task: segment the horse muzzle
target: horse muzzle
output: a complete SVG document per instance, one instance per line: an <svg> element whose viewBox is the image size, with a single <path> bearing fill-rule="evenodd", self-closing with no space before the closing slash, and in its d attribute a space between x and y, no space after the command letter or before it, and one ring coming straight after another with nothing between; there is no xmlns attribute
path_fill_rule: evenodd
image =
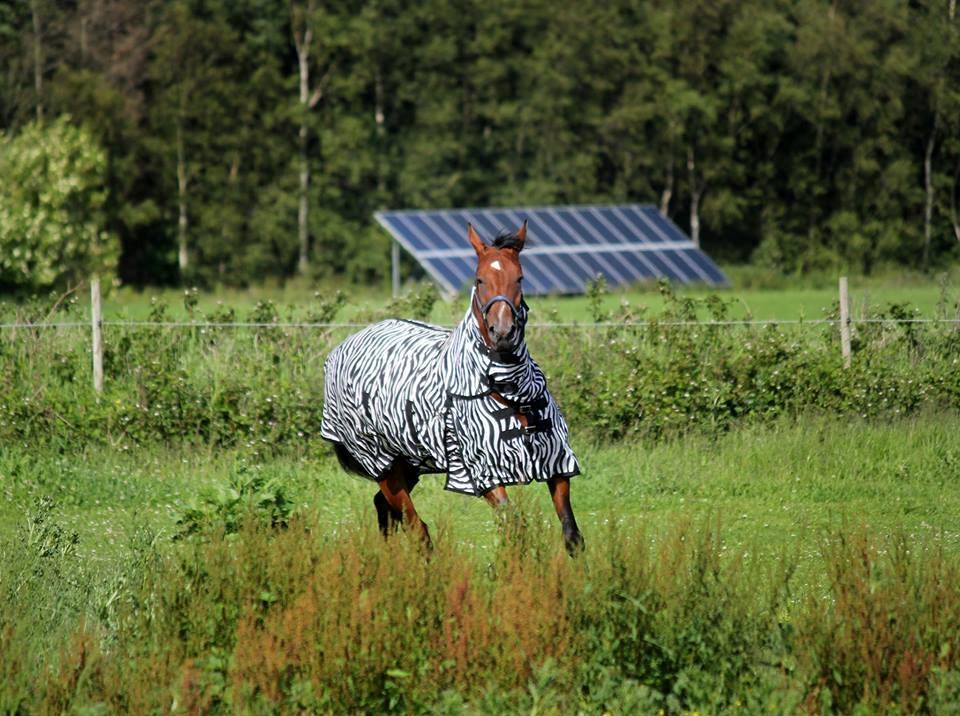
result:
<svg viewBox="0 0 960 716"><path fill-rule="evenodd" d="M487 327L493 348L498 351L510 350L516 346L516 338L518 333L516 320L511 318L506 321L498 321L488 316L487 321Z"/></svg>
<svg viewBox="0 0 960 716"><path fill-rule="evenodd" d="M524 318L523 309L525 305L521 297L521 309L517 309L512 300L503 295L495 295L481 306L474 293L481 318L485 325L491 342L491 349L501 352L510 351L519 344L522 338Z"/></svg>

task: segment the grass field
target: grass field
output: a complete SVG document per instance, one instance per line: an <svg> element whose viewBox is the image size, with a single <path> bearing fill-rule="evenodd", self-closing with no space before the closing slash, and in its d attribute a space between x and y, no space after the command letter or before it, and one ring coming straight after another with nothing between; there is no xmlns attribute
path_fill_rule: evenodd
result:
<svg viewBox="0 0 960 716"><path fill-rule="evenodd" d="M657 445L578 446L585 473L573 483L575 510L587 536L611 521L647 525L657 533L682 516L717 516L730 543L771 550L803 544L811 552L825 530L858 523L884 533L900 528L914 534L941 533L946 545L960 551L960 417L949 415L932 415L888 425L818 419L740 430L716 439L693 437ZM163 535L172 535L176 516L203 491L224 485L241 466L255 464L264 476L284 484L301 510L317 510L332 530L344 522L374 522L371 500L376 486L342 472L326 445L314 445L302 453L258 461L245 451L229 450L147 448L119 451L97 446L76 455L37 454L33 448L6 446L0 457L0 483L5 498L0 513L0 529L9 532L37 497L52 496L64 525L79 533L81 549L92 560L112 560L122 552L124 534L132 525L149 525ZM489 507L482 501L443 491L443 476L426 476L416 490L418 508L429 523L438 525L451 541L477 547L479 557L492 549L496 532ZM535 485L511 491L561 541L545 487Z"/></svg>
<svg viewBox="0 0 960 716"><path fill-rule="evenodd" d="M853 371L842 371L828 329L809 331L809 348L767 328L718 333L676 327L597 344L591 334L542 331L530 335L567 413L584 474L573 482L573 504L589 547L581 559L568 559L545 486L512 489L518 512L503 523L482 500L444 492L442 476L425 476L413 496L437 543L429 560L405 534L385 546L374 529L373 484L342 473L327 444L302 437L315 429L322 359L338 333L107 329L111 377L102 398L89 391L87 339L72 332L20 331L2 350L0 484L0 713L103 712L691 713L877 713L946 712L960 701L960 416L956 410L956 332L949 327L860 329ZM853 282L854 312L905 302L921 317L956 315L959 283L891 279ZM733 318L817 318L832 307L832 285L722 291ZM533 298L533 321L592 321L598 312L622 316L621 301L650 307L637 318L680 309L653 290L638 290L601 297ZM326 295L294 284L283 289L198 294L201 314L227 306L245 320L263 299L278 303L281 318L307 315ZM384 293L367 289L351 299L337 320L367 320L388 310ZM108 317L145 318L151 310L148 296L120 290L108 297ZM434 305L432 320L452 324L465 310L462 300ZM189 317L181 291L167 291L170 317Z"/></svg>
<svg viewBox="0 0 960 716"><path fill-rule="evenodd" d="M883 665L863 671L862 650L909 651L912 631L846 633L846 623L894 608L931 634L946 669L960 631L960 608L945 583L960 563L960 415L927 414L890 424L817 418L749 427L715 438L689 437L655 445L577 446L586 473L574 482L574 505L589 547L580 560L566 558L545 487L537 485L511 490L534 536L523 552L511 552L484 501L443 492L441 477L425 477L415 493L417 507L432 529L438 550L430 564L412 560L416 546L403 539L387 552L373 534L372 485L342 473L325 444L263 458L245 450L196 447L117 450L104 446L63 454L7 444L0 453L0 575L21 586L0 606L0 629L11 650L0 659L8 684L0 690L0 707L28 712L101 706L136 710L176 692L173 710L213 710L333 710L348 703L361 710L487 712L514 710L566 713L575 697L584 709L759 713L794 708L813 697L817 712L846 711L858 703L897 705L900 712L953 699L951 687L927 667L902 683ZM433 600L449 599L460 579L476 580L477 599L508 600L477 622L463 622L474 639L491 640L485 678L506 688L495 695L460 674L403 680L422 669L443 668L441 646L420 651L429 636L403 636L396 621L352 623L350 637L310 621L310 575L318 569L323 576L326 605L346 619L366 597L426 601L407 617L431 634ZM254 474L284 491L308 525L274 537L244 523L242 500L232 529L216 511L202 541L174 542L178 521L207 496L225 495L235 477ZM370 651L341 686L322 661L311 666L292 651L273 657L247 642L263 630L324 629L312 637L349 654L356 639L369 640ZM548 583L558 579L558 598L579 616L563 627L518 614L514 647L498 646L504 617L523 602L546 610ZM269 596L277 618L248 633L243 615L251 602ZM799 630L773 668L770 637ZM308 696L286 680L287 668L312 680ZM353 583L344 571L343 559L375 581ZM617 685L610 691L577 685L584 678ZM618 595L591 608L597 588ZM651 630L624 647L624 635L639 628ZM622 666L589 676L607 658ZM623 599L638 600L638 611L621 612ZM387 611L402 622L403 607L394 603ZM225 541L216 524L239 533ZM548 638L543 628L574 629ZM157 612L145 622L139 603ZM818 638L833 644L821 652Z"/></svg>

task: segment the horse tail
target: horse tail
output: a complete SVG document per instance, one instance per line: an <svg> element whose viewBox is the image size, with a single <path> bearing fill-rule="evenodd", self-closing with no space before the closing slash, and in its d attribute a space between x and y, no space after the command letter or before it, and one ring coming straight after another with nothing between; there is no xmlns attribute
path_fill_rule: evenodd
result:
<svg viewBox="0 0 960 716"><path fill-rule="evenodd" d="M336 455L341 466L345 471L354 473L367 478L376 478L376 476L371 475L362 465L347 449L342 442L334 442L333 444Z"/></svg>

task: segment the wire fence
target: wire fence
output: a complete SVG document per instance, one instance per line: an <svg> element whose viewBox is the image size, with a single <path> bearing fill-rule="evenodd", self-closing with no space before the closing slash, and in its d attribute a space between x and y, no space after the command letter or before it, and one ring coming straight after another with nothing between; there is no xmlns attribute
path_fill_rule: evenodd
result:
<svg viewBox="0 0 960 716"><path fill-rule="evenodd" d="M85 320L55 320L57 307L71 292L63 295L41 321L24 320L22 314L11 319L0 319L0 339L16 340L17 331L37 332L52 329L83 329L91 331L93 381L95 392L103 392L104 359L104 329L190 329L202 332L226 329L287 330L358 330L371 325L376 321L306 321L272 319L267 321L247 320L156 320L104 319L102 311L99 277L95 276L90 280L91 298L91 312ZM797 328L826 327L839 333L844 368L850 368L852 356L851 340L857 326L877 325L890 326L912 326L916 325L960 327L960 312L953 318L946 318L942 312L938 318L906 317L903 313L879 317L855 316L851 311L847 277L839 277L838 315L820 318L772 319L744 318L740 319L696 318L633 319L590 321L552 321L531 323L526 327L534 331L569 330L578 331L655 330L668 327L707 328L752 328L793 326ZM453 328L453 324L439 324L446 328Z"/></svg>
<svg viewBox="0 0 960 716"><path fill-rule="evenodd" d="M900 325L902 331L914 335L909 326L924 326L936 331L939 326L949 333L960 331L960 318L853 317L848 314L844 318L786 319L730 319L648 320L540 322L527 324L531 332L560 330L582 332L586 340L593 341L594 330L599 337L609 337L611 332L634 331L635 335L667 328L690 329L729 329L732 335L735 330L789 327L798 330L818 328L839 335L844 367L849 368L852 360L851 338L862 334L856 330L859 325L864 333L869 333L871 325L894 330ZM311 330L326 331L327 339L336 331L355 331L371 325L375 322L339 321L242 321L174 320L95 320L91 317L84 320L41 320L36 322L20 320L0 322L0 342L14 342L21 340L20 333L29 341L30 337L39 338L41 333L53 329L75 330L80 335L90 332L94 390L99 393L103 392L104 359L104 343L109 343L126 330L168 329L172 331L187 330L214 335L219 331L226 330L228 336L236 335L228 331L307 331ZM442 324L447 328L454 328L453 324Z"/></svg>
<svg viewBox="0 0 960 716"><path fill-rule="evenodd" d="M704 326L717 327L794 325L807 326L840 325L843 321L838 318L802 319L665 320L643 320L572 322L537 322L528 324L526 328L539 329L579 329L584 330L614 328L642 328L672 326ZM287 322L283 321L265 322L238 321L226 322L200 321L164 321L102 320L99 324L104 327L155 328L249 328L298 329L362 329L376 322ZM960 319L936 318L850 318L845 322L850 325L873 324L929 324L960 325ZM84 321L24 322L0 322L0 329L13 329L91 328L92 319ZM456 324L436 324L446 328L454 328Z"/></svg>

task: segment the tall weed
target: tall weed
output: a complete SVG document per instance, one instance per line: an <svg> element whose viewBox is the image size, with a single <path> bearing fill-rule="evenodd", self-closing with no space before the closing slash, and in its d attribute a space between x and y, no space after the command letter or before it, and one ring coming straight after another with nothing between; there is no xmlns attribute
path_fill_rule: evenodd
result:
<svg viewBox="0 0 960 716"><path fill-rule="evenodd" d="M131 712L344 712L581 711L750 712L777 708L823 712L939 710L957 696L960 631L959 569L933 541L906 537L882 539L862 530L846 530L826 538L821 555L828 579L799 602L790 591L794 556L764 566L726 545L717 520L683 521L665 535L653 536L617 523L592 538L588 552L571 560L529 513L505 534L490 561L470 555L437 529L436 549L427 553L415 536L402 531L386 541L373 530L325 526L313 515L293 515L284 529L250 511L233 533L212 526L203 539L133 544L122 577L90 600L97 608L80 608L67 594L51 640L30 629L71 582L61 569L36 574L31 600L5 604L0 613L1 707L22 713L104 710Z"/></svg>
<svg viewBox="0 0 960 716"><path fill-rule="evenodd" d="M917 712L929 709L936 693L942 693L942 675L953 675L954 680L960 666L960 601L956 587L960 582L960 564L946 556L940 543L923 544L900 534L881 540L861 529L833 534L821 546L829 583L827 595L809 595L797 619L796 634L799 669L808 689L807 704L811 710L835 709L846 713L858 705L881 711Z"/></svg>

